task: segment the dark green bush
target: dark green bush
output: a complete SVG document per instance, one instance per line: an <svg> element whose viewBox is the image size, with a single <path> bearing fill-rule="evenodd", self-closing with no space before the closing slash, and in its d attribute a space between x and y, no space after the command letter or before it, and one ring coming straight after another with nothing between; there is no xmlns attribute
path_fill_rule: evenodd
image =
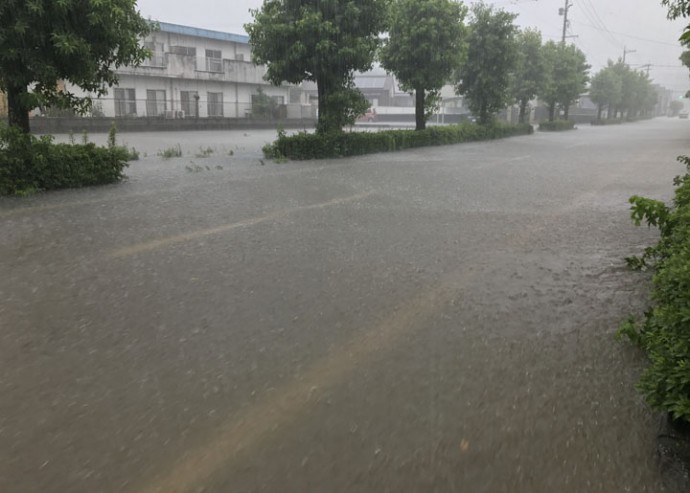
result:
<svg viewBox="0 0 690 493"><path fill-rule="evenodd" d="M428 128L422 131L406 130L395 130L375 132L343 132L320 134L302 132L291 136L280 133L277 140L263 147L264 156L270 159L285 158L300 160L344 157L382 152L388 152L419 147L452 144L530 134L534 131L532 126L527 124L513 125L498 123L487 126L469 124L463 124Z"/></svg>
<svg viewBox="0 0 690 493"><path fill-rule="evenodd" d="M690 422L690 157L680 157L688 168L688 173L674 181L676 188L673 205L670 207L661 202L636 196L631 198L633 221L638 225L643 222L659 228L661 237L657 245L646 249L643 257L627 259L629 264L638 267L647 267L651 262L656 270L654 277L652 297L655 304L645 315L644 320L640 323L629 321L622 325L619 334L625 335L638 344L649 354L650 365L644 372L638 385L645 398L654 408L668 412L676 420Z"/></svg>
<svg viewBox="0 0 690 493"><path fill-rule="evenodd" d="M591 125L596 126L617 125L624 123L626 121L623 119L596 119L592 121L591 120Z"/></svg>
<svg viewBox="0 0 690 493"><path fill-rule="evenodd" d="M8 195L25 193L31 191L49 190L107 184L119 181L124 177L123 171L127 164L129 153L127 149L122 147L103 148L92 143L82 144L54 144L52 137L46 136L38 138L25 134L14 128L0 127L0 195Z"/></svg>
<svg viewBox="0 0 690 493"><path fill-rule="evenodd" d="M556 120L549 122L541 122L539 125L539 131L562 131L573 130L575 127L575 122L568 120Z"/></svg>

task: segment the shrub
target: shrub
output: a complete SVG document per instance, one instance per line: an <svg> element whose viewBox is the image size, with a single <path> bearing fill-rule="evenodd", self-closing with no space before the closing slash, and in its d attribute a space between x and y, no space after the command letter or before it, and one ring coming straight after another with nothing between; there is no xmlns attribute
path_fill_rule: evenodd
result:
<svg viewBox="0 0 690 493"><path fill-rule="evenodd" d="M643 257L627 259L629 264L638 267L645 267L652 263L656 270L653 280L652 298L655 304L640 323L629 321L623 324L619 330L619 335L625 335L644 349L649 355L650 365L643 374L638 385L645 398L654 408L668 412L676 420L690 423L690 158L681 156L680 161L686 164L689 172L673 181L677 187L673 203L670 207L661 202L636 196L631 198L633 222L639 225L642 221L659 228L661 237L657 245L646 249Z"/></svg>
<svg viewBox="0 0 690 493"><path fill-rule="evenodd" d="M108 184L121 180L124 176L123 171L127 164L128 151L120 147L109 148L99 147L92 143L82 144L53 144L53 137L47 136L39 138L24 134L15 128L1 127L0 132L0 195L20 195L28 191L48 190Z"/></svg>
<svg viewBox="0 0 690 493"><path fill-rule="evenodd" d="M541 122L539 125L539 131L552 131L550 132L558 131L562 131L573 130L575 127L575 122L568 120L557 120L549 122Z"/></svg>
<svg viewBox="0 0 690 493"><path fill-rule="evenodd" d="M297 160L335 158L383 152L388 152L426 146L454 144L466 142L501 138L517 135L524 135L533 133L533 127L528 124L512 125L499 123L486 126L464 124L439 127L431 127L421 131L409 130L395 130L375 132L360 132L310 133L302 132L288 137L284 132L280 132L276 141L263 147L265 157L271 159L288 158Z"/></svg>
<svg viewBox="0 0 690 493"><path fill-rule="evenodd" d="M596 119L591 121L591 126L595 126L618 125L624 123L625 119Z"/></svg>

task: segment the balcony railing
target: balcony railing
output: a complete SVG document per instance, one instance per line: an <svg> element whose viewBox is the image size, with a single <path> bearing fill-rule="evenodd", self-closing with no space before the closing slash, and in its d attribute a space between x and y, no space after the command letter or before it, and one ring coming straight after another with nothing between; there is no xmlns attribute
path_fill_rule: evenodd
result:
<svg viewBox="0 0 690 493"><path fill-rule="evenodd" d="M162 54L155 54L153 55L142 63L142 66L147 67L152 67L163 68L167 67L167 59L166 55L161 53Z"/></svg>
<svg viewBox="0 0 690 493"><path fill-rule="evenodd" d="M248 61L178 55L169 53L153 56L138 67L121 67L116 71L121 74L147 76L153 75L154 71L156 77L163 77L178 78L193 80L210 80L230 82L235 83L264 84L263 76L266 72L266 66L256 66Z"/></svg>
<svg viewBox="0 0 690 493"><path fill-rule="evenodd" d="M205 64L204 64L206 72L217 73L224 73L223 64L223 60L220 58L205 58ZM197 67L201 66L197 62Z"/></svg>

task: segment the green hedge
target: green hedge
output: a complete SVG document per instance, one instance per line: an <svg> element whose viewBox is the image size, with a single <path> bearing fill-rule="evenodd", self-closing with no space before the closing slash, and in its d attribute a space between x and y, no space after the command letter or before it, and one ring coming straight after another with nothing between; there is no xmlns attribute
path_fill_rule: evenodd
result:
<svg viewBox="0 0 690 493"><path fill-rule="evenodd" d="M650 365L644 372L638 385L645 398L654 408L668 412L675 420L690 423L690 158L681 156L680 161L687 165L688 173L674 181L677 186L673 203L670 207L662 202L635 196L631 198L633 220L638 225L643 221L660 229L661 237L657 245L647 249L642 257L633 257L626 259L632 267L644 268L653 263L655 270L652 297L655 306L645 314L644 320L640 323L632 319L622 325L618 333L625 335L645 349L649 356Z"/></svg>
<svg viewBox="0 0 690 493"><path fill-rule="evenodd" d="M617 125L621 125L619 124L625 123L626 120L622 119L596 119L592 121L591 120L591 125L596 126Z"/></svg>
<svg viewBox="0 0 690 493"><path fill-rule="evenodd" d="M52 137L46 136L39 138L23 134L15 128L1 127L0 132L0 195L23 194L27 192L108 184L121 180L124 176L123 172L129 157L129 151L122 147L97 147L94 143L78 144L54 144Z"/></svg>
<svg viewBox="0 0 690 493"><path fill-rule="evenodd" d="M442 145L501 138L518 135L527 135L533 132L532 126L528 124L512 125L501 123L483 126L468 123L456 125L433 127L421 131L407 130L396 130L373 132L343 132L327 134L318 134L302 132L288 137L282 132L274 143L266 145L263 149L265 157L272 159L288 158L298 160L329 158L336 158L382 152L388 152L420 147Z"/></svg>
<svg viewBox="0 0 690 493"><path fill-rule="evenodd" d="M552 131L550 132L558 131L562 131L573 130L575 127L575 122L567 120L554 120L556 121L544 122L539 123L539 131Z"/></svg>

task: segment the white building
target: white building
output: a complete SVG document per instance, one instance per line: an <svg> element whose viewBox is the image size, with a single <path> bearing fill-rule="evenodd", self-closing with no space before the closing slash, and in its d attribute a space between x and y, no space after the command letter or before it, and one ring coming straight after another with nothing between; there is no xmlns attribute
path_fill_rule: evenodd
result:
<svg viewBox="0 0 690 493"><path fill-rule="evenodd" d="M138 67L120 67L116 71L119 77L119 86L110 89L108 94L94 101L94 116L117 117L197 118L248 118L252 116L252 102L261 91L272 98L277 105L282 118L313 118L313 110L308 98L299 87L287 85L273 86L263 79L267 67L252 64L249 38L245 36L160 22L160 30L153 33L143 41L153 54L151 58ZM78 94L78 89L70 88Z"/></svg>

